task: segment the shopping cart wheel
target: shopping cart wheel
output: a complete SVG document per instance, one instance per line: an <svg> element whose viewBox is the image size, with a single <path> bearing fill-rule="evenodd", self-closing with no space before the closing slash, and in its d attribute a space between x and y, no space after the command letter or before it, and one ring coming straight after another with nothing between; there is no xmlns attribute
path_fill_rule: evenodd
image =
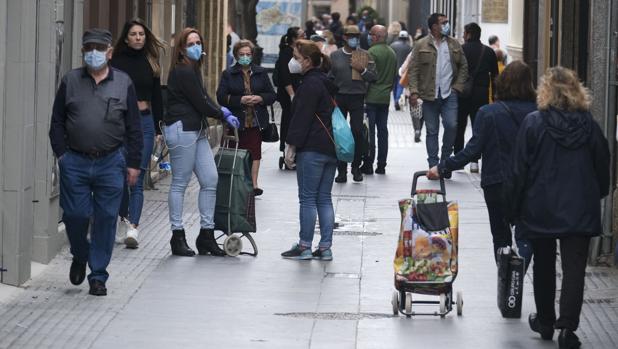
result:
<svg viewBox="0 0 618 349"><path fill-rule="evenodd" d="M447 308L447 304L446 306L447 299L446 294L442 293L441 295L440 293L439 304L440 314L439 314L441 318L444 318L446 314Z"/></svg>
<svg viewBox="0 0 618 349"><path fill-rule="evenodd" d="M282 171L283 170L285 166L284 157L281 156L279 159L279 167Z"/></svg>
<svg viewBox="0 0 618 349"><path fill-rule="evenodd" d="M462 316L463 308L463 298L461 290L456 293L456 302L457 314L458 316Z"/></svg>
<svg viewBox="0 0 618 349"><path fill-rule="evenodd" d="M241 239L237 236L233 235L226 237L223 244L223 248L227 255L230 256L234 257L239 255L242 250L242 243Z"/></svg>
<svg viewBox="0 0 618 349"><path fill-rule="evenodd" d="M405 310L407 314L411 314L412 312L412 293L406 293L405 302ZM410 317L410 315L406 315L409 317Z"/></svg>
<svg viewBox="0 0 618 349"><path fill-rule="evenodd" d="M391 301L393 314L394 316L398 316L399 314L399 295L398 291L394 291L392 295L392 297Z"/></svg>

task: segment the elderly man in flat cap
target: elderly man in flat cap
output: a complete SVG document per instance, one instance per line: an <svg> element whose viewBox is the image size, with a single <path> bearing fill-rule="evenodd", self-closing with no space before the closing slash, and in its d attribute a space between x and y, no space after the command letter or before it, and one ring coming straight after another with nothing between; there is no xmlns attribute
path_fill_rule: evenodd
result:
<svg viewBox="0 0 618 349"><path fill-rule="evenodd" d="M91 295L100 296L107 295L106 282L109 275L106 269L110 261L114 244L116 225L125 179L130 186L134 184L140 172L142 141L141 122L134 88L128 75L107 65L112 53L112 37L109 31L102 29L89 29L82 36L82 52L85 65L69 72L63 78L54 102L51 126L49 134L52 148L58 160L60 171L60 204L63 210L63 217L73 257L69 278L72 284L79 285L85 280L87 263L92 271L88 276Z"/></svg>

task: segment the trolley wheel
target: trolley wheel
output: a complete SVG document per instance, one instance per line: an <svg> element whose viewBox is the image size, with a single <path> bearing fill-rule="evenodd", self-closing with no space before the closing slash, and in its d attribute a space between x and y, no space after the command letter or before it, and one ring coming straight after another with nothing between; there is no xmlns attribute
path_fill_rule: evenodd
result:
<svg viewBox="0 0 618 349"><path fill-rule="evenodd" d="M456 293L456 302L457 314L458 316L462 316L463 308L463 298L461 290Z"/></svg>
<svg viewBox="0 0 618 349"><path fill-rule="evenodd" d="M407 314L411 314L412 312L412 293L406 293L405 304L405 310Z"/></svg>
<svg viewBox="0 0 618 349"><path fill-rule="evenodd" d="M279 167L282 171L283 170L285 165L284 158L281 156L279 159Z"/></svg>
<svg viewBox="0 0 618 349"><path fill-rule="evenodd" d="M394 291L392 295L392 297L391 301L393 314L394 316L398 316L399 314L399 293L396 291Z"/></svg>
<svg viewBox="0 0 618 349"><path fill-rule="evenodd" d="M440 316L442 318L444 318L446 314L447 308L446 302L447 300L446 294L442 293L443 294L440 294L439 302Z"/></svg>
<svg viewBox="0 0 618 349"><path fill-rule="evenodd" d="M237 236L233 235L229 235L224 241L223 246L223 248L227 255L233 257L237 256L241 253L242 249L242 243L241 239Z"/></svg>

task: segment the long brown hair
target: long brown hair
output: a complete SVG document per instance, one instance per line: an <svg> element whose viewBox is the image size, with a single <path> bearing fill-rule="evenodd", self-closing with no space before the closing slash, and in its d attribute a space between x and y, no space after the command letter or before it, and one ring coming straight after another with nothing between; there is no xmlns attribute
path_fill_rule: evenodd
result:
<svg viewBox="0 0 618 349"><path fill-rule="evenodd" d="M516 60L507 65L501 74L496 78L496 95L497 99L502 101L511 100L530 101L534 102L536 98L536 92L535 92L532 80L532 72L528 65L522 61Z"/></svg>
<svg viewBox="0 0 618 349"><path fill-rule="evenodd" d="M316 43L309 40L303 40L298 40L294 45L295 47L302 56L311 60L312 66L316 68L320 68L324 72L328 72L331 67L331 63L329 57L322 53L319 47Z"/></svg>
<svg viewBox="0 0 618 349"><path fill-rule="evenodd" d="M119 38L114 48L114 53L121 53L128 48L127 41L129 32L133 26L137 25L142 27L144 30L146 38L144 48L147 59L153 71L154 76L159 77L161 72L161 67L159 62L160 50L164 50L166 48L163 44L152 32L142 19L138 18L135 18L126 22Z"/></svg>
<svg viewBox="0 0 618 349"><path fill-rule="evenodd" d="M579 80L575 72L561 66L557 66L548 69L542 78L539 87L537 101L539 110L547 110L551 107L561 110L573 112L574 111L587 111L590 109L591 99L590 93Z"/></svg>
<svg viewBox="0 0 618 349"><path fill-rule="evenodd" d="M190 34L195 33L199 36L202 47L204 47L204 41L202 36L200 32L196 29L191 27L187 27L182 30L179 34L175 35L175 43L170 66L170 71L174 69L178 64L189 65L192 63L185 54L188 37ZM202 58L196 62L198 69L201 68Z"/></svg>

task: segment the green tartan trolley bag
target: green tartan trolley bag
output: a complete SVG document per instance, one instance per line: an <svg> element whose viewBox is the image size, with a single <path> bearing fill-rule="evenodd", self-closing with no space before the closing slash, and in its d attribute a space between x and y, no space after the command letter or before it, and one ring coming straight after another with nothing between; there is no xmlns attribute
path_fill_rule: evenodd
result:
<svg viewBox="0 0 618 349"><path fill-rule="evenodd" d="M246 150L238 148L238 132L235 128L233 136L228 136L225 132L223 138L223 145L219 149L215 157L218 173L218 180L214 220L215 224L215 229L224 232L215 238L218 240L225 236L222 246L227 255L232 256L242 254L257 256L258 251L256 243L249 233L256 232L255 205L255 200L251 176L251 154ZM243 252L243 238L248 239L254 252ZM235 148L229 148L229 140L235 141Z"/></svg>

